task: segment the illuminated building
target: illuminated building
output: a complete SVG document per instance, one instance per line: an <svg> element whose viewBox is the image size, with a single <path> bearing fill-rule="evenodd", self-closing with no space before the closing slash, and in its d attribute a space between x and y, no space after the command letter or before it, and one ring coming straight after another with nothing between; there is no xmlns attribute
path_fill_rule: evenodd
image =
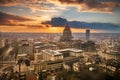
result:
<svg viewBox="0 0 120 80"><path fill-rule="evenodd" d="M70 28L69 25L65 25L65 30L64 28L63 34L60 39L61 42L63 42L72 41L70 40L74 37L72 37L72 33Z"/></svg>

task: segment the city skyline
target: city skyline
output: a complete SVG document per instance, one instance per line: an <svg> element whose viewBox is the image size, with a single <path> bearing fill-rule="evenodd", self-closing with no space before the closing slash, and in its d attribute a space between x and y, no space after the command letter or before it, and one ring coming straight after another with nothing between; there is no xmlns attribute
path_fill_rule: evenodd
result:
<svg viewBox="0 0 120 80"><path fill-rule="evenodd" d="M120 1L118 0L89 0L91 1L83 0L28 0L1 0L0 3L0 31L5 32L32 32L51 33L60 33L63 31L65 23L63 22L68 22L71 27L71 29L73 33L77 32L84 33L85 31L85 29L91 29L91 32L100 33L119 33L120 29L120 16L119 18L120 10ZM53 25L56 24L57 22L57 25ZM60 21L60 25L59 23Z"/></svg>

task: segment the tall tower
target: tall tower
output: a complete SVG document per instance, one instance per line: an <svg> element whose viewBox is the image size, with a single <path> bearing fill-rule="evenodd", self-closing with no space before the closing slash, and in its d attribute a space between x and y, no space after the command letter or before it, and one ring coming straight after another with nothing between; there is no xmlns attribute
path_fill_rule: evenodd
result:
<svg viewBox="0 0 120 80"><path fill-rule="evenodd" d="M86 31L86 40L89 41L90 39L90 30L88 28Z"/></svg>
<svg viewBox="0 0 120 80"><path fill-rule="evenodd" d="M60 39L61 42L63 42L72 41L70 40L74 37L72 37L72 33L70 28L68 24L66 24L64 29L63 34Z"/></svg>

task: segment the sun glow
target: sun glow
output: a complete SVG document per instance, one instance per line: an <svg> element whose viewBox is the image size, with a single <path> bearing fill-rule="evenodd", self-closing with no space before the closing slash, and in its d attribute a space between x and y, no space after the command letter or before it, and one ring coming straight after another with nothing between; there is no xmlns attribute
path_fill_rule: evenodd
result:
<svg viewBox="0 0 120 80"><path fill-rule="evenodd" d="M64 28L62 27L49 27L48 30L49 33L61 33L62 32Z"/></svg>
<svg viewBox="0 0 120 80"><path fill-rule="evenodd" d="M64 27L47 27L43 28L41 27L42 28L38 27L33 28L35 27L20 26L12 26L11 28L8 26L0 26L0 31L7 32L27 32L40 33L62 33L64 29ZM72 33L85 33L86 29L85 29L71 28ZM103 32L103 30L94 30L92 29L91 31L92 33Z"/></svg>

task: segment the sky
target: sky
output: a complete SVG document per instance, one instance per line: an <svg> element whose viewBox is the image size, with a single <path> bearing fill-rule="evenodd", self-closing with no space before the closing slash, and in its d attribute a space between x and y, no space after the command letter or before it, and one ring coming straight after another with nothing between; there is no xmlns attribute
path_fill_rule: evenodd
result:
<svg viewBox="0 0 120 80"><path fill-rule="evenodd" d="M85 29L89 28L93 32L99 33L100 32L109 32L111 33L120 32L120 0L0 0L0 31L5 32L31 32L50 33L59 33L63 31L65 23L64 25L53 25L53 23L60 24L59 23L59 19L61 22L65 21L70 24L72 32L85 32ZM53 22L53 19L58 19L56 20ZM83 23L86 24L88 25L83 25ZM101 24L102 25L102 29L101 26ZM105 28L103 28L104 27L105 25ZM97 22L97 26L96 24Z"/></svg>

